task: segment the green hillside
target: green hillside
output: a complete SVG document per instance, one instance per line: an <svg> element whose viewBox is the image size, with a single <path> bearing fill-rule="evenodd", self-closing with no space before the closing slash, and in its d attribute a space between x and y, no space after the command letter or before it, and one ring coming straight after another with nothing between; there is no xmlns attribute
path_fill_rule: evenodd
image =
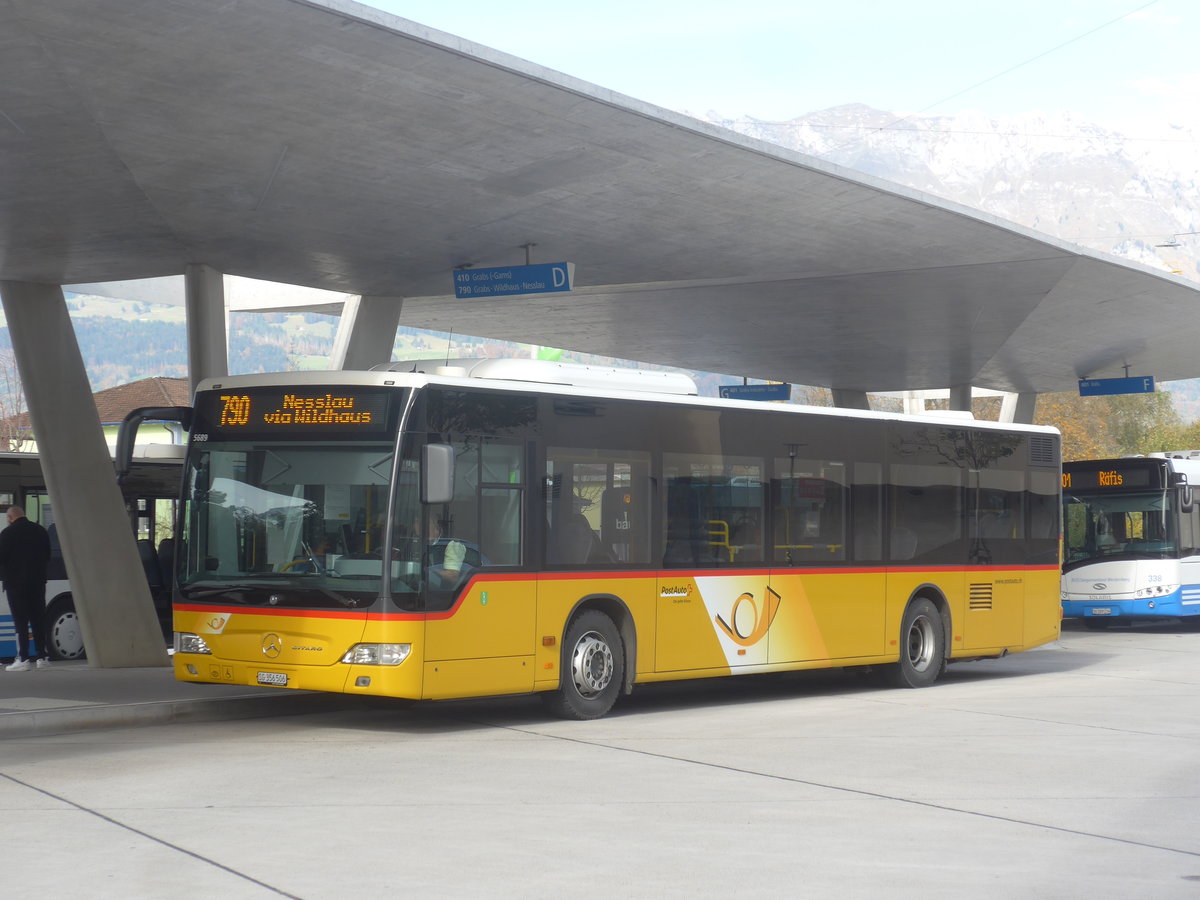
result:
<svg viewBox="0 0 1200 900"><path fill-rule="evenodd" d="M92 388L97 391L148 377L187 377L187 341L184 309L174 306L68 295L68 307ZM308 313L231 313L229 317L229 368L231 375L271 371L316 370L326 368L340 318L336 316ZM534 351L529 345L399 327L391 359L530 357ZM701 393L716 396L718 385L736 380L716 373L693 372ZM566 351L563 360L620 366L624 361ZM6 324L0 327L0 348L12 348Z"/></svg>

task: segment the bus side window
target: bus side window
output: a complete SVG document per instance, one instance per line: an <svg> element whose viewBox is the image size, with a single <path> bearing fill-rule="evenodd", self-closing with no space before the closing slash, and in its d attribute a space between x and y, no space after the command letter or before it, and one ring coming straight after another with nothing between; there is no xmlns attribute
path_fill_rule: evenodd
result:
<svg viewBox="0 0 1200 900"><path fill-rule="evenodd" d="M837 460L804 459L789 456L777 458L774 463L776 475L772 482L774 521L773 560L786 563L843 561L847 558L847 516L849 508L849 489L845 462Z"/></svg>
<svg viewBox="0 0 1200 900"><path fill-rule="evenodd" d="M608 566L620 563L644 563L648 561L650 476L648 454L640 451L579 449L552 446L547 448L547 466L545 482L546 559L552 564Z"/></svg>
<svg viewBox="0 0 1200 900"><path fill-rule="evenodd" d="M854 548L853 559L861 561L876 561L882 559L882 512L883 484L882 465L878 463L855 462L853 470L854 474L851 488L852 532L854 536Z"/></svg>
<svg viewBox="0 0 1200 900"><path fill-rule="evenodd" d="M645 478L639 479L643 490L635 490L635 485L607 487L601 495L601 540L606 547L611 547L614 558L626 562L645 562L647 495Z"/></svg>
<svg viewBox="0 0 1200 900"><path fill-rule="evenodd" d="M701 556L701 546L703 539L701 530L699 501L688 481L681 479L669 479L666 496L666 532L663 564L670 567L677 566L693 567L699 563Z"/></svg>

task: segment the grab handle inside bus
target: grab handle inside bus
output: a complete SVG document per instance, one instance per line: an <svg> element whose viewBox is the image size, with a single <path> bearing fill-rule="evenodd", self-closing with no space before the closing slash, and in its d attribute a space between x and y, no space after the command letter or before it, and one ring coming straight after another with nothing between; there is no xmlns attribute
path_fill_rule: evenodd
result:
<svg viewBox="0 0 1200 900"><path fill-rule="evenodd" d="M178 422L185 431L190 431L193 409L185 406L145 407L134 409L126 415L119 428L115 454L115 462L118 485L123 483L131 468L133 451L139 426L145 421Z"/></svg>
<svg viewBox="0 0 1200 900"><path fill-rule="evenodd" d="M422 466L421 499L423 503L432 504L450 503L454 496L454 475L455 453L452 445L431 443L424 446L422 452Z"/></svg>

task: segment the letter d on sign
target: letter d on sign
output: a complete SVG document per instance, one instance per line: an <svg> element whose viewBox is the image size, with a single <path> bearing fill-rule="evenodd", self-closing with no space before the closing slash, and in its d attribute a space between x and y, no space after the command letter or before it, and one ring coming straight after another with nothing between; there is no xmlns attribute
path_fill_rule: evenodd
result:
<svg viewBox="0 0 1200 900"><path fill-rule="evenodd" d="M565 269L557 266L551 268L553 283L554 288L563 288L567 283L567 273Z"/></svg>

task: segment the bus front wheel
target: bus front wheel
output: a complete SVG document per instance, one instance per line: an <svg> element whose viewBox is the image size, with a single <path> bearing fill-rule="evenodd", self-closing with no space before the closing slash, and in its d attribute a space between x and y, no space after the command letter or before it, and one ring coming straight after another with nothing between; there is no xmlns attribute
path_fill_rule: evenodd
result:
<svg viewBox="0 0 1200 900"><path fill-rule="evenodd" d="M929 686L937 679L945 665L945 633L941 615L934 603L926 598L918 598L909 604L903 617L900 634L900 660L889 668L893 685L906 688L917 688Z"/></svg>
<svg viewBox="0 0 1200 900"><path fill-rule="evenodd" d="M52 660L77 660L86 657L80 624L71 595L64 595L53 600L48 606L45 620L46 654Z"/></svg>
<svg viewBox="0 0 1200 900"><path fill-rule="evenodd" d="M560 687L542 696L550 712L563 718L582 720L600 718L612 708L623 682L625 659L623 646L617 627L608 616L596 610L586 610L572 620L564 636L560 668Z"/></svg>

